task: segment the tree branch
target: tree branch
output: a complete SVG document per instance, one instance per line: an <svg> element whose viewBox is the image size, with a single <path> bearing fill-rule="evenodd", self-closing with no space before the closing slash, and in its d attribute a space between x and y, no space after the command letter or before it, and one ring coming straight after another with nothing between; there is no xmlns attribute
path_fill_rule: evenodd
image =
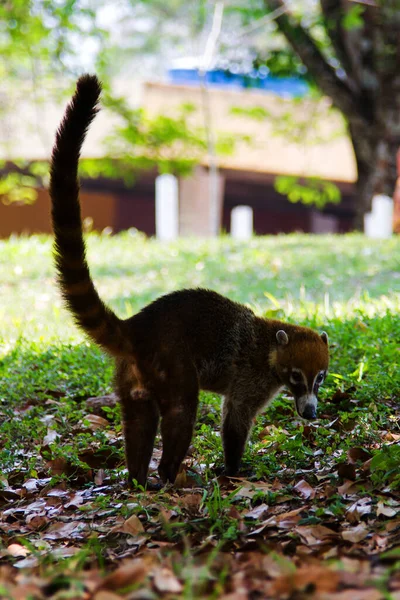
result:
<svg viewBox="0 0 400 600"><path fill-rule="evenodd" d="M320 0L321 8L325 23L325 27L328 33L337 57L346 73L349 81L354 75L354 65L349 55L343 35L344 33L342 25L343 11L343 4L341 0Z"/></svg>
<svg viewBox="0 0 400 600"><path fill-rule="evenodd" d="M331 98L334 104L348 119L355 118L360 119L360 108L357 96L352 90L352 86L345 80L340 79L334 69L326 60L305 28L303 28L299 22L295 21L292 15L285 13L278 17L276 21L279 28L300 58L322 92ZM266 7L272 11L285 6L284 0L264 0Z"/></svg>

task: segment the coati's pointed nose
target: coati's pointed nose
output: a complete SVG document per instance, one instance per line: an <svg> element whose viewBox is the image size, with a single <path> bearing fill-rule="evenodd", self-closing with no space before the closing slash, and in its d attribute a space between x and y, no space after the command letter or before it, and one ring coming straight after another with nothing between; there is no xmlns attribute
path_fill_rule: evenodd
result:
<svg viewBox="0 0 400 600"><path fill-rule="evenodd" d="M316 407L311 404L309 404L305 406L302 417L309 420L313 420L316 419L317 416L316 411Z"/></svg>

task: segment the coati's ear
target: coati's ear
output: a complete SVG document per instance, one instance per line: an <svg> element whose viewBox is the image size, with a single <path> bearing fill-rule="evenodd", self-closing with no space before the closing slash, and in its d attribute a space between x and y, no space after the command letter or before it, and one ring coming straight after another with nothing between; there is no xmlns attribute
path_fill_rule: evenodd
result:
<svg viewBox="0 0 400 600"><path fill-rule="evenodd" d="M278 330L276 334L276 338L278 342L278 344L284 346L288 344L289 340L289 339L285 331L283 330Z"/></svg>
<svg viewBox="0 0 400 600"><path fill-rule="evenodd" d="M328 345L328 336L326 332L325 331L321 333L321 338L326 345Z"/></svg>

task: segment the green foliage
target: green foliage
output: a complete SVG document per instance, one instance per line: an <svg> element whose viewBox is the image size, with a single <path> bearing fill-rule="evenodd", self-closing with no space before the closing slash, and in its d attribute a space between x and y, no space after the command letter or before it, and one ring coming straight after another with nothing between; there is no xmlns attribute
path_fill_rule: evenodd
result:
<svg viewBox="0 0 400 600"><path fill-rule="evenodd" d="M294 203L301 202L307 205L314 205L318 208L322 208L328 203L339 203L341 198L340 190L336 185L316 177L301 178L294 176L282 176L275 177L275 189L280 193L287 196L290 202Z"/></svg>
<svg viewBox="0 0 400 600"><path fill-rule="evenodd" d="M42 75L61 71L67 68L71 68L75 57L78 56L84 40L89 38L96 39L104 38L105 32L97 27L96 20L96 13L91 2L84 0L60 0L56 2L50 2L46 0L13 0L13 2L0 2L0 20L2 24L0 40L0 75L2 79L6 76L10 78L16 77L25 79L27 75L37 82L38 73ZM40 61L40 70L37 68Z"/></svg>
<svg viewBox="0 0 400 600"><path fill-rule="evenodd" d="M400 467L400 445L398 444L385 445L378 451L374 455L371 462L371 476L374 483L379 483L390 484L393 488L398 489L400 486L400 475L399 471Z"/></svg>
<svg viewBox="0 0 400 600"><path fill-rule="evenodd" d="M355 4L349 8L345 13L342 20L342 24L345 30L350 30L359 28L364 25L364 20L363 15L365 11L365 7L361 4Z"/></svg>
<svg viewBox="0 0 400 600"><path fill-rule="evenodd" d="M268 118L272 116L271 112L263 107L259 106L249 107L244 108L242 107L236 106L231 108L231 114L237 116L241 116L248 117L254 120L261 121L261 122Z"/></svg>
<svg viewBox="0 0 400 600"><path fill-rule="evenodd" d="M27 204L32 204L37 199L37 193L35 188L37 184L37 180L35 177L28 175L22 175L16 172L12 172L4 175L3 174L0 180L0 195L1 199L4 204L9 204L16 202Z"/></svg>
<svg viewBox="0 0 400 600"><path fill-rule="evenodd" d="M195 436L181 475L190 489L165 488L157 492L126 489L120 409L103 407L99 429L86 399L112 391L112 362L80 334L63 308L55 287L49 235L0 241L0 496L9 513L2 522L9 532L0 551L12 543L28 548L27 563L23 557L4 555L3 560L40 570L41 580L50 576L52 588L75 598L88 593L83 584L96 566L107 568L141 548L138 563L152 553L150 588L154 580L153 567L163 561L183 583L183 598L219 597L228 590L223 584L248 557L264 552L255 566L265 584L265 574L260 565L271 565L271 550L283 544L305 547L305 535L329 529L342 550L370 553L370 535L363 545L349 546L340 536L364 528L378 535L385 530L391 545L397 533L389 531L388 520L398 513L399 445L387 443L388 435L398 435L400 307L400 291L397 277L400 239L368 240L361 236L275 236L239 242L227 237L209 240L183 239L167 244L126 232L114 237L88 234L89 263L100 294L122 317L133 313L161 294L180 287L201 286L213 288L238 301L249 303L260 315L277 316L329 332L331 358L330 373L320 393L317 422L305 423L296 416L292 398L282 393L257 419L243 459L242 481L218 477L223 461L220 433L220 398L215 394L201 393ZM139 535L125 532L124 522L135 516ZM372 515L366 518L353 507L365 500ZM294 570L290 557L278 554L275 561L285 560L285 574ZM52 530L67 530L62 540L50 538ZM227 553L242 553L232 567L227 559ZM356 465L346 464L356 445L361 454L355 454ZM343 481L340 468L348 470L355 481ZM154 459L159 461L161 441L157 435ZM388 562L398 559L391 549L385 555ZM365 458L372 456L369 474ZM360 522L350 523L351 512ZM151 477L157 463L151 461ZM199 558L208 556L200 568ZM73 555L68 554L73 539Z"/></svg>
<svg viewBox="0 0 400 600"><path fill-rule="evenodd" d="M312 429L313 443L309 442L295 417L291 398L280 396L258 420L244 458L244 470L260 478L274 478L284 468L312 468L315 446L323 451L319 461L342 460L347 450L356 444L364 447L380 445L379 431L392 427L400 382L398 366L398 340L400 336L400 307L398 286L393 275L396 269L400 240L375 241L359 236L287 236L256 239L242 244L226 237L216 240L179 240L167 245L125 233L112 238L92 234L88 236L89 262L101 295L123 317L128 316L159 295L177 288L199 286L214 288L235 300L249 303L262 315L282 318L328 331L332 346L330 376L322 389L319 426ZM123 464L123 453L118 408L104 411L110 430L89 430L84 399L111 391L112 370L109 359L84 339L63 309L54 285L50 240L46 235L0 242L0 276L2 295L0 302L1 335L0 346L0 399L4 421L0 442L2 467L11 468L17 460L23 473L42 472L45 460L63 458L75 469L84 467L83 452L88 447L107 464ZM220 400L218 395L203 393L194 441L195 455L203 467L201 474L205 481L211 480L223 460L219 430ZM397 450L393 445L373 459L372 475L394 485ZM40 449L49 424L62 440L44 451ZM218 506L218 494L216 490L207 496L213 524ZM354 389L353 395L334 402L330 400L335 390ZM335 430L330 424L340 417L340 428ZM110 445L111 429L117 440ZM230 523L225 530L235 535Z"/></svg>

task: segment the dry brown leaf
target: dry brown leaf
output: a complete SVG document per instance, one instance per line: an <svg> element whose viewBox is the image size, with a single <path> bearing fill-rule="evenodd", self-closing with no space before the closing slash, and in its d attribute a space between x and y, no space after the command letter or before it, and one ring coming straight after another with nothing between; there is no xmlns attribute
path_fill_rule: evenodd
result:
<svg viewBox="0 0 400 600"><path fill-rule="evenodd" d="M356 588L358 589L350 589L339 592L338 593L326 594L320 597L320 600L383 600L384 596L375 588L362 589Z"/></svg>
<svg viewBox="0 0 400 600"><path fill-rule="evenodd" d="M30 554L30 551L26 547L16 543L15 543L8 545L7 550L8 554L13 557L25 557Z"/></svg>
<svg viewBox="0 0 400 600"><path fill-rule="evenodd" d="M348 457L350 463L355 464L360 461L364 462L370 459L371 457L371 453L363 448L361 447L354 447L350 449L349 449L347 453Z"/></svg>
<svg viewBox="0 0 400 600"><path fill-rule="evenodd" d="M37 479L31 478L27 480L22 484L22 487L26 489L27 492L32 493L37 492L39 489L39 483Z"/></svg>
<svg viewBox="0 0 400 600"><path fill-rule="evenodd" d="M89 423L88 428L93 431L104 428L109 426L109 422L104 418L98 415L94 414L89 414L84 417L85 426L87 421Z"/></svg>
<svg viewBox="0 0 400 600"><path fill-rule="evenodd" d="M250 532L248 535L249 536L257 535L263 532L267 527L269 528L276 527L280 529L291 529L298 523L301 518L299 513L300 513L305 509L302 507L286 513L283 513L279 515L274 515L262 523L260 527Z"/></svg>
<svg viewBox="0 0 400 600"><path fill-rule="evenodd" d="M112 590L121 589L133 584L141 582L147 575L151 565L151 561L140 558L137 558L123 564L101 582L96 591L105 590Z"/></svg>
<svg viewBox="0 0 400 600"><path fill-rule="evenodd" d="M358 523L363 515L370 514L372 513L372 502L371 498L365 497L355 502L350 506L346 512L345 516L347 521L352 524Z"/></svg>
<svg viewBox="0 0 400 600"><path fill-rule="evenodd" d="M295 531L301 538L306 545L312 546L324 544L333 540L338 537L338 534L332 530L322 525L306 525L304 526L299 526L295 527Z"/></svg>
<svg viewBox="0 0 400 600"><path fill-rule="evenodd" d="M353 481L349 480L345 480L343 484L337 488L338 493L343 496L347 495L352 494L358 491L359 487L359 484Z"/></svg>
<svg viewBox="0 0 400 600"><path fill-rule="evenodd" d="M50 521L50 520L47 516L43 515L31 514L26 517L26 523L29 527L31 529L36 531L44 528Z"/></svg>
<svg viewBox="0 0 400 600"><path fill-rule="evenodd" d="M201 494L196 493L194 494L188 494L184 496L179 499L179 503L191 513L197 513L200 507L202 496Z"/></svg>
<svg viewBox="0 0 400 600"><path fill-rule="evenodd" d="M174 483L174 487L179 488L183 488L190 487L188 483L188 479L186 470L183 466L177 476Z"/></svg>
<svg viewBox="0 0 400 600"><path fill-rule="evenodd" d="M377 507L377 516L378 516L382 515L390 518L396 516L400 509L400 508L395 509L389 506L387 506L382 502L384 501L379 501Z"/></svg>
<svg viewBox="0 0 400 600"><path fill-rule="evenodd" d="M315 565L308 565L310 566L300 568L296 572L284 575L275 580L272 587L275 593L280 595L285 594L292 596L294 592L299 592L307 590L311 586L316 593L315 597L321 598L320 594L335 591L339 583L339 576L337 572L321 566Z"/></svg>
<svg viewBox="0 0 400 600"><path fill-rule="evenodd" d="M115 394L112 394L99 397L91 397L86 400L86 404L87 408L91 411L91 414L96 414L101 416L104 415L103 407L115 408L118 403L118 398Z"/></svg>
<svg viewBox="0 0 400 600"><path fill-rule="evenodd" d="M95 485L100 486L103 484L105 476L105 472L104 469L100 468L96 473L94 479L94 481Z"/></svg>
<svg viewBox="0 0 400 600"><path fill-rule="evenodd" d="M67 473L68 468L68 464L66 460L62 458L57 458L47 462L46 465L49 469L52 475L62 475Z"/></svg>
<svg viewBox="0 0 400 600"><path fill-rule="evenodd" d="M238 484L239 488L235 496L235 499L242 498L253 498L254 495L260 492L266 493L274 489L273 484L260 482L250 482L246 480L239 478L233 477L228 479L234 480Z"/></svg>
<svg viewBox="0 0 400 600"><path fill-rule="evenodd" d="M262 504L248 511L243 513L243 516L250 519L260 520L265 519L268 513L269 506L266 504Z"/></svg>
<svg viewBox="0 0 400 600"><path fill-rule="evenodd" d="M162 593L174 593L176 594L181 592L183 588L182 584L180 582L170 569L166 568L160 568L155 572L153 580L154 585L157 590Z"/></svg>
<svg viewBox="0 0 400 600"><path fill-rule="evenodd" d="M361 523L355 527L342 531L341 534L342 538L346 541L352 542L353 543L357 543L361 541L367 537L370 532L365 526L365 525Z"/></svg>
<svg viewBox="0 0 400 600"><path fill-rule="evenodd" d="M43 594L41 592L39 587L36 582L32 581L34 582L29 582L23 583L13 587L12 591L12 595L3 596L7 598L12 598L12 600L26 600L32 598L43 598Z"/></svg>
<svg viewBox="0 0 400 600"><path fill-rule="evenodd" d="M57 440L60 436L55 430L49 428L46 435L44 436L43 441L43 446L48 446L52 443L56 442Z"/></svg>
<svg viewBox="0 0 400 600"><path fill-rule="evenodd" d="M313 499L315 496L315 490L304 480L300 480L294 487L294 488L303 498L308 499Z"/></svg>
<svg viewBox="0 0 400 600"><path fill-rule="evenodd" d="M68 539L75 530L80 529L84 527L83 523L76 521L64 523L62 522L56 522L51 525L48 529L43 536L43 538L53 540Z"/></svg>
<svg viewBox="0 0 400 600"><path fill-rule="evenodd" d="M123 596L115 594L114 592L107 590L101 590L97 592L92 596L93 600L120 600L124 597Z"/></svg>
<svg viewBox="0 0 400 600"><path fill-rule="evenodd" d="M74 494L73 494L70 499L64 506L66 508L75 507L79 507L82 503L83 505L84 500L83 496L84 492L78 492Z"/></svg>
<svg viewBox="0 0 400 600"><path fill-rule="evenodd" d="M128 533L132 535L137 535L144 532L144 528L143 525L139 519L136 515L133 515L124 522L122 530L126 533Z"/></svg>

